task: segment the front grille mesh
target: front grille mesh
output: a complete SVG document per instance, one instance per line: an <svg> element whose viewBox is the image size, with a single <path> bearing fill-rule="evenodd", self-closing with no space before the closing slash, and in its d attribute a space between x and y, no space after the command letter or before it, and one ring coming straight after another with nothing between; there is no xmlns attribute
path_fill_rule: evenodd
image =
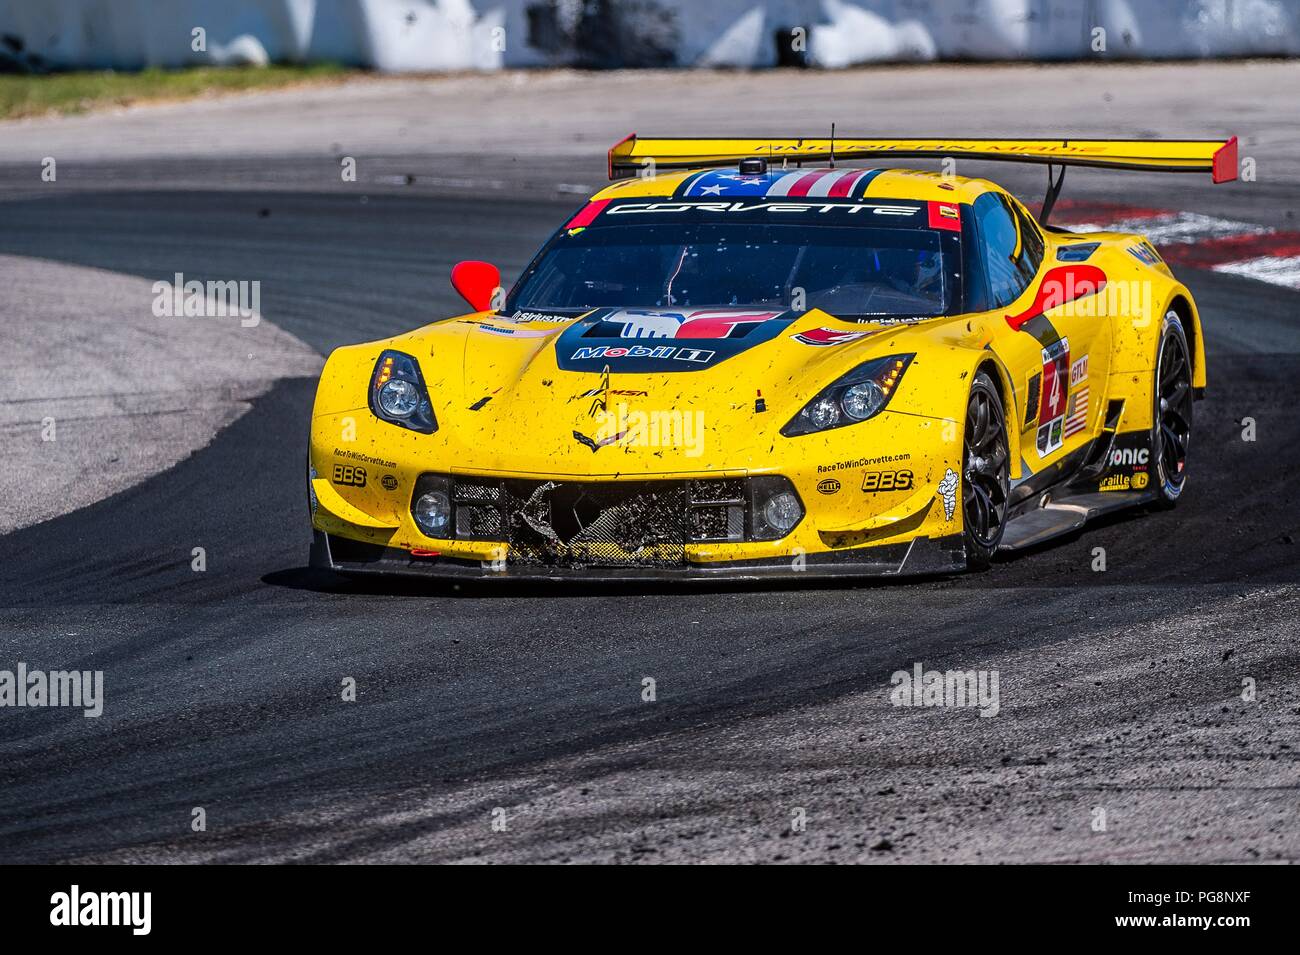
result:
<svg viewBox="0 0 1300 955"><path fill-rule="evenodd" d="M502 541L508 544L507 564L564 567L674 567L686 564L685 546L689 542L743 540L745 521L745 483L738 479L620 482L493 481L459 477L452 480L457 538Z"/></svg>

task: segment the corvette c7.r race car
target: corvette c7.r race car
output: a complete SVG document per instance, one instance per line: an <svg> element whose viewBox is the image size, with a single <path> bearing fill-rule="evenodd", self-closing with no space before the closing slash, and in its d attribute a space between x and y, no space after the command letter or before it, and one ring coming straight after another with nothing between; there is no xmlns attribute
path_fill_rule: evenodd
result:
<svg viewBox="0 0 1300 955"><path fill-rule="evenodd" d="M312 415L308 470L314 565L348 573L379 572L448 577L684 577L941 573L986 567L997 551L1022 549L1075 530L1097 515L1137 505L1173 506L1185 487L1193 404L1207 382L1203 341L1196 303L1149 242L1137 235L1068 232L1047 224L1068 165L1236 176L1236 141L638 139L633 135L610 150L611 180L552 235L507 294L493 265L467 260L453 269L452 282L474 310L387 340L338 348L323 369ZM875 165L907 156L1047 163L1048 190L1039 219L991 181Z"/></svg>

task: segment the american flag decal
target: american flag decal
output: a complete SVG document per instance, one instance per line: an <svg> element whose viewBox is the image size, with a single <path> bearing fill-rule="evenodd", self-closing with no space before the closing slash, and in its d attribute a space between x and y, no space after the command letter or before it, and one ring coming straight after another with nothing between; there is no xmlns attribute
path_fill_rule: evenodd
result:
<svg viewBox="0 0 1300 955"><path fill-rule="evenodd" d="M1084 430L1087 424L1089 407L1089 386L1085 385L1076 390L1071 396L1070 403L1070 409L1064 424L1064 436L1067 437Z"/></svg>
<svg viewBox="0 0 1300 955"><path fill-rule="evenodd" d="M705 171L686 178L674 194L676 198L784 197L793 198L861 198L872 180L884 170L877 169L773 171L754 175L742 174L732 169Z"/></svg>

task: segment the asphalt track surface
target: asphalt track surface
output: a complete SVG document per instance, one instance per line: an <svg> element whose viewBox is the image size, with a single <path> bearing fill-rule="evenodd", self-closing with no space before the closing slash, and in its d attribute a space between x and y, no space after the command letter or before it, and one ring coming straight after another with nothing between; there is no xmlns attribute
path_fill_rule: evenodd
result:
<svg viewBox="0 0 1300 955"><path fill-rule="evenodd" d="M302 473L312 380L281 381L208 447L166 473L85 509L0 538L0 657L34 667L103 669L109 706L99 720L52 708L0 721L0 858L7 860L672 860L1295 861L1300 671L1295 645L1300 526L1294 476L1300 466L1300 295L1230 276L1188 273L1207 324L1212 389L1197 409L1189 488L1176 511L1120 516L978 575L903 583L658 586L356 584L305 568L309 533ZM383 336L450 313L456 304L444 276L458 258L488 258L513 275L572 203L419 196L116 190L0 204L0 250L157 278L265 275L262 312L316 349ZM927 667L1000 668L1004 709L998 718L888 707L889 674L921 660ZM1097 805L1111 808L1109 832L1089 827ZM1244 676L1259 682L1259 702L1238 699ZM343 678L356 678L358 702L340 701ZM191 571L192 548L206 548L207 571ZM810 817L806 833L789 832L797 807ZM191 831L193 808L206 809L208 831ZM657 680L657 702L642 702L644 677ZM1240 440L1245 416L1256 419L1257 441ZM506 833L490 828L497 806L511 821ZM1106 548L1107 571L1093 572L1094 548Z"/></svg>

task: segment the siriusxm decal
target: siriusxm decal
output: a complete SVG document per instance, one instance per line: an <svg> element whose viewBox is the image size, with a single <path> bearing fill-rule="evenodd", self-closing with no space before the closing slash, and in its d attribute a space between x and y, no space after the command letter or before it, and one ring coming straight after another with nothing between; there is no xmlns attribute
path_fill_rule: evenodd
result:
<svg viewBox="0 0 1300 955"><path fill-rule="evenodd" d="M795 320L794 313L765 312L748 309L671 310L604 308L572 324L556 341L556 358L560 369L601 372L607 365L614 373L641 373L691 371L711 367L758 344L771 340Z"/></svg>

